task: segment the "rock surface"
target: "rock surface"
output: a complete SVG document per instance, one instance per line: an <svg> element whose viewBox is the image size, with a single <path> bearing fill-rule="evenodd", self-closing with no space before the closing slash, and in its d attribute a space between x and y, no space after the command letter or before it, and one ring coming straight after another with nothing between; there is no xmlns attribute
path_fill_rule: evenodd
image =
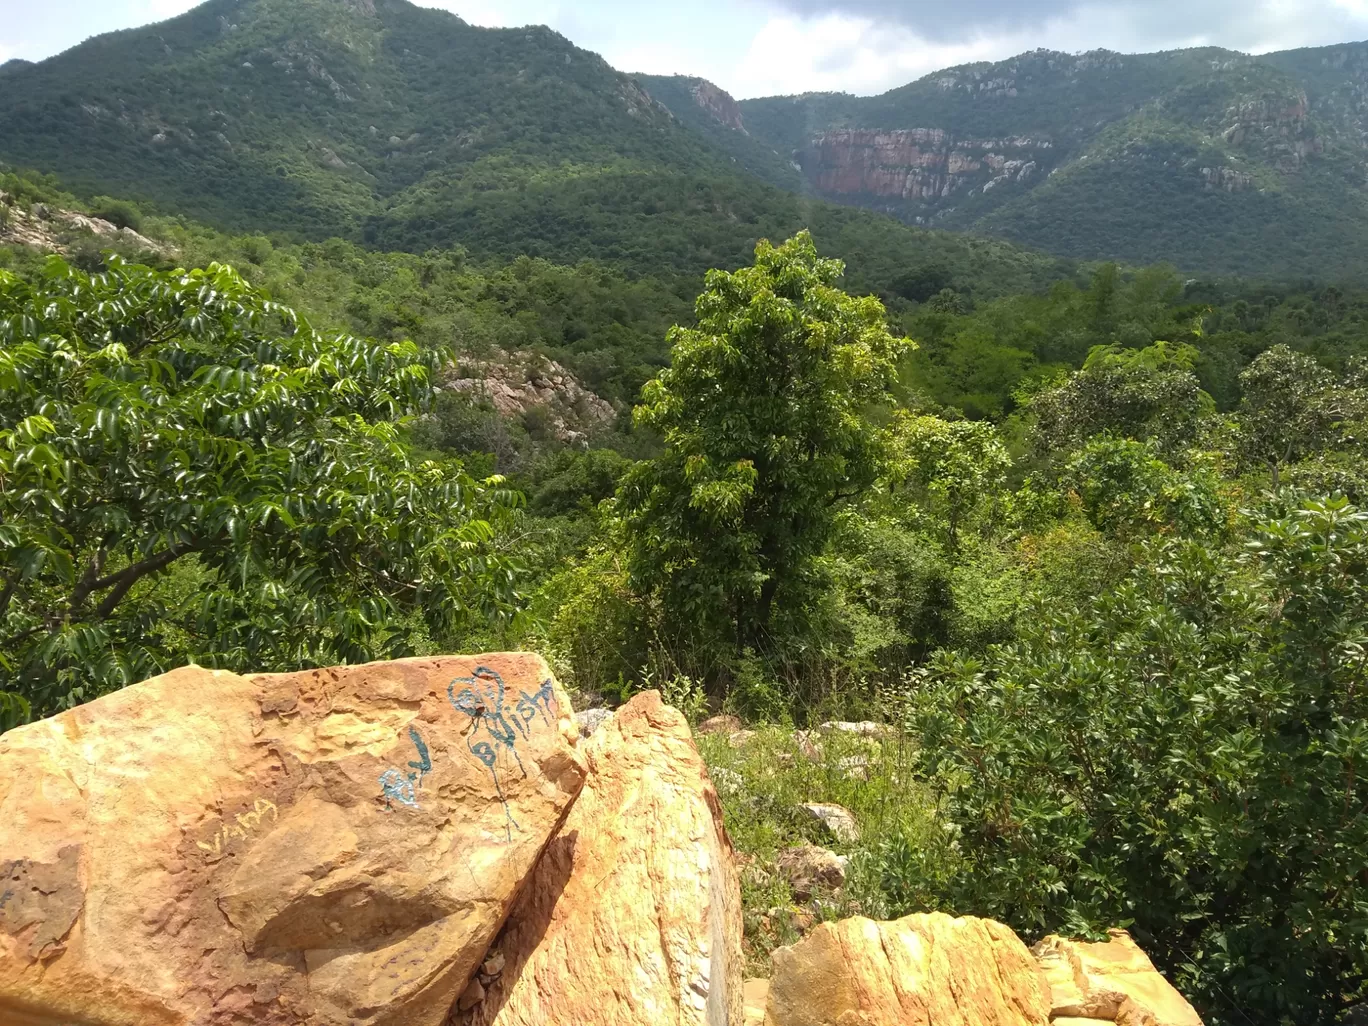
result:
<svg viewBox="0 0 1368 1026"><path fill-rule="evenodd" d="M1053 935L1044 939L1032 950L1045 972L1051 995L1052 1016L1056 1022L1062 1019L1114 1022L1127 1026L1202 1026L1202 1021L1190 1004L1172 987L1125 931L1112 929L1109 941L1100 943L1067 940Z"/></svg>
<svg viewBox="0 0 1368 1026"><path fill-rule="evenodd" d="M769 979L749 979L744 982L743 988L744 1008L744 1026L763 1026L769 991Z"/></svg>
<svg viewBox="0 0 1368 1026"><path fill-rule="evenodd" d="M585 786L513 909L497 946L507 960L502 974L472 1013L453 1020L470 1026L571 1026L740 1026L743 1020L740 890L738 877L718 802L682 714L663 704L656 691L637 695L582 746L590 770Z"/></svg>
<svg viewBox="0 0 1368 1026"><path fill-rule="evenodd" d="M582 443L589 433L613 422L617 413L608 402L587 388L568 370L558 363L532 353L511 354L494 348L485 359L462 359L457 373L444 382L445 386L488 402L504 417L522 417L534 410L545 411L551 433L561 442Z"/></svg>
<svg viewBox="0 0 1368 1026"><path fill-rule="evenodd" d="M850 843L858 841L860 832L853 814L840 805L821 803L809 803L798 806L802 811L822 824L831 835L841 842Z"/></svg>
<svg viewBox="0 0 1368 1026"><path fill-rule="evenodd" d="M797 944L774 950L764 1026L1048 1026L1050 993L1031 953L1008 927L989 920L932 913L881 923L859 917L820 925Z"/></svg>
<svg viewBox="0 0 1368 1026"><path fill-rule="evenodd" d="M607 708L597 707L575 713L575 722L581 737L586 738L590 737L605 723L613 717L613 711Z"/></svg>
<svg viewBox="0 0 1368 1026"><path fill-rule="evenodd" d="M806 901L818 887L834 890L844 885L849 858L817 846L805 845L782 850L776 860L776 866L788 881L797 901Z"/></svg>
<svg viewBox="0 0 1368 1026"><path fill-rule="evenodd" d="M539 656L513 654L419 659L248 678L189 666L0 737L0 1022L28 1026L296 1026L438 1026L479 965L515 896L585 779L568 701Z"/></svg>

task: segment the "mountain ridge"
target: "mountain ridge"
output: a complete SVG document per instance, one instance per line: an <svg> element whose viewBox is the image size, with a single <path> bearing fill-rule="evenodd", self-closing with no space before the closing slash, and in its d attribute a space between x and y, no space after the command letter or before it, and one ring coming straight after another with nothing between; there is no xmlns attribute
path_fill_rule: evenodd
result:
<svg viewBox="0 0 1368 1026"><path fill-rule="evenodd" d="M640 273L688 272L744 263L756 238L833 224L837 251L855 264L922 265L916 249L949 245L840 212L823 201L892 215L906 224L992 237L1068 260L1171 261L1194 273L1349 280L1368 277L1368 256L1358 244L1368 222L1368 43L1253 56L1213 47L1148 54L1033 52L1004 61L951 67L872 98L826 92L738 101L701 77L626 74L547 27L479 28L447 12L395 0L210 0L176 19L97 37L38 65L7 64L0 102L0 160L57 174L81 194L115 194L232 231L265 231L305 240L339 236L391 249L464 248L505 260L526 252L562 262L601 258ZM850 233L893 247L872 255Z"/></svg>

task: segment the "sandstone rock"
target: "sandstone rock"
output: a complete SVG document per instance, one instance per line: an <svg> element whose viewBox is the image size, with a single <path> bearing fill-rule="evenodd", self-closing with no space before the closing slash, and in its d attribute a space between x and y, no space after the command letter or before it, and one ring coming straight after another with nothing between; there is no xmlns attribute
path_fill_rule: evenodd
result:
<svg viewBox="0 0 1368 1026"><path fill-rule="evenodd" d="M1029 951L1009 928L990 920L931 913L880 923L859 917L820 925L797 944L775 950L764 1025L769 1026L1045 1026L1049 1023L1048 989Z"/></svg>
<svg viewBox="0 0 1368 1026"><path fill-rule="evenodd" d="M849 843L858 841L860 832L853 815L845 808L837 804L809 803L798 806L800 809L819 822L839 841Z"/></svg>
<svg viewBox="0 0 1368 1026"><path fill-rule="evenodd" d="M455 1021L472 1026L571 1026L739 1026L743 1017L740 885L717 799L683 716L651 691L635 697L581 747L590 769L585 786L513 908L498 943L507 963L481 1005Z"/></svg>
<svg viewBox="0 0 1368 1026"><path fill-rule="evenodd" d="M606 722L613 716L613 711L605 708L593 708L575 713L575 720L580 736L586 738L591 736Z"/></svg>
<svg viewBox="0 0 1368 1026"><path fill-rule="evenodd" d="M806 845L786 849L780 853L776 860L776 865L789 882L797 900L806 901L817 887L822 887L834 890L844 885L849 858L817 846Z"/></svg>
<svg viewBox="0 0 1368 1026"><path fill-rule="evenodd" d="M743 725L740 719L733 715L723 714L708 718L698 725L697 732L701 734L720 734L731 735L743 730Z"/></svg>
<svg viewBox="0 0 1368 1026"><path fill-rule="evenodd" d="M1202 1021L1190 1004L1169 984L1125 931L1112 929L1109 941L1100 943L1067 940L1053 935L1044 939L1032 949L1046 975L1051 995L1052 1013L1056 1020L1069 1017L1116 1022L1128 1026L1201 1026Z"/></svg>
<svg viewBox="0 0 1368 1026"><path fill-rule="evenodd" d="M519 889L584 780L567 699L538 656L512 654L419 659L251 678L189 666L0 737L0 1022L42 1026L78 1022L85 1026L436 1026L465 988Z"/></svg>
<svg viewBox="0 0 1368 1026"><path fill-rule="evenodd" d="M744 982L743 990L744 1008L744 1026L763 1026L770 984L768 979L749 979Z"/></svg>

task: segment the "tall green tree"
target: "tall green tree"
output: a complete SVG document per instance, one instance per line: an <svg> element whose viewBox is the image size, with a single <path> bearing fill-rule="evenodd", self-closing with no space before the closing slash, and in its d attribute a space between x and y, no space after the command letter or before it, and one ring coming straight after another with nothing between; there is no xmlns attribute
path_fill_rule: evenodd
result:
<svg viewBox="0 0 1368 1026"><path fill-rule="evenodd" d="M1199 353L1191 346L1160 341L1139 350L1116 345L1096 346L1090 352L1082 368L1057 387L1039 394L1032 399L1038 445L1044 452L1065 453L1085 443L1089 438L1105 433L1153 443L1162 454L1179 453L1197 439L1203 419L1215 409L1210 396L1202 390L1194 369Z"/></svg>
<svg viewBox="0 0 1368 1026"><path fill-rule="evenodd" d="M888 460L882 432L865 416L871 406L888 400L897 358L913 344L889 334L883 305L873 297L853 298L838 288L843 263L819 257L811 236L804 231L778 248L763 240L756 248L754 265L732 273L711 271L697 303L698 327L671 329L672 366L644 388L635 423L663 436L664 453L632 469L620 493L634 585L642 593L659 597L668 618L728 634L738 649L768 641L776 608L801 610L816 558L826 543L841 505L857 499L881 477Z"/></svg>
<svg viewBox="0 0 1368 1026"><path fill-rule="evenodd" d="M43 278L32 284L0 270L0 689L8 722L51 713L188 660L245 671L403 655L466 624L509 612L516 603L514 568L490 546L511 496L467 476L457 462L417 461L404 443L402 419L426 407L440 354L348 337L325 338L290 310L269 302L226 266L163 273L114 261L108 273L88 276L53 257Z"/></svg>
<svg viewBox="0 0 1368 1026"><path fill-rule="evenodd" d="M1331 372L1312 357L1279 343L1261 354L1239 375L1243 396L1238 412L1241 449L1248 462L1269 468L1273 489L1279 488L1281 472L1285 466L1329 444L1335 423L1346 416L1344 396Z"/></svg>

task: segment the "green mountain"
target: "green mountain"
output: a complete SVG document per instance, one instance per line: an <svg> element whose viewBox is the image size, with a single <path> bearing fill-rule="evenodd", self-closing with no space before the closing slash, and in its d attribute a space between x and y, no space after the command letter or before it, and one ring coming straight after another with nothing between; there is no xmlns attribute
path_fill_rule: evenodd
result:
<svg viewBox="0 0 1368 1026"><path fill-rule="evenodd" d="M1365 277L1368 258L1359 241L1368 227L1365 161L1368 157L1368 43L1254 56L1213 48L1131 55L1100 51L1076 55L1037 50L1006 61L953 67L874 98L825 93L742 101L741 118L752 139L794 157L812 194L882 210L911 222L995 235L1055 253L1147 263L1166 259L1193 270L1266 276Z"/></svg>
<svg viewBox="0 0 1368 1026"><path fill-rule="evenodd" d="M672 105L659 102L636 80L546 28L492 30L472 27L455 16L399 0L211 0L180 17L157 25L98 37L48 61L10 71L0 95L0 160L57 174L77 193L115 195L233 232L267 232L300 239L347 238L376 248L417 252L461 246L477 258L507 260L526 254L569 265L590 258L642 275L687 275L680 295L693 295L706 268L746 263L759 236L784 237L803 227L814 229L826 251L849 257L855 287L887 290L911 268L947 269L955 286L996 295L1042 284L1068 272L1058 261L1008 247L909 228L887 218L801 196L801 179L787 158L717 121L696 99L696 82L651 80ZM706 93L717 110L736 105L719 90Z"/></svg>

